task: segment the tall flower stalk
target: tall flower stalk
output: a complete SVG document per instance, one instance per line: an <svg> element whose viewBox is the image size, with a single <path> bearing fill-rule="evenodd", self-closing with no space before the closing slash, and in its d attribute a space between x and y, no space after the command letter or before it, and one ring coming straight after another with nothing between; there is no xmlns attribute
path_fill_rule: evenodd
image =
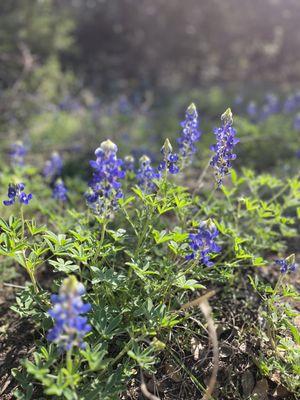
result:
<svg viewBox="0 0 300 400"><path fill-rule="evenodd" d="M212 158L210 165L214 168L217 185L219 187L222 185L224 177L229 174L232 166L231 161L236 159L236 155L233 151L234 147L239 141L239 139L235 137L237 131L232 127L233 121L233 116L230 108L229 107L221 117L222 125L220 128L215 129L214 133L216 136L216 144L210 147L215 154Z"/></svg>
<svg viewBox="0 0 300 400"><path fill-rule="evenodd" d="M122 169L123 161L117 157L118 146L109 140L102 142L99 148L95 150L96 159L89 162L94 171L92 178L89 184L91 190L85 195L88 206L92 209L95 214L106 220L118 207L118 200L123 197L120 180L125 177L125 171Z"/></svg>
<svg viewBox="0 0 300 400"><path fill-rule="evenodd" d="M151 161L149 157L145 155L143 155L139 160L139 165L140 165L136 175L138 186L146 193L152 193L156 188L156 186L153 180L156 179L160 178L160 173L155 171L151 164Z"/></svg>
<svg viewBox="0 0 300 400"><path fill-rule="evenodd" d="M47 180L48 178L51 182L55 181L55 179L61 175L63 166L63 161L61 157L57 152L53 152L50 159L46 161L44 166L43 173L43 174Z"/></svg>
<svg viewBox="0 0 300 400"><path fill-rule="evenodd" d="M221 251L221 247L217 244L215 240L219 234L218 230L212 221L208 220L200 223L197 233L191 233L189 236L189 245L192 252L186 256L186 260L197 260L201 263L208 267L210 267L214 265L210 258L210 253L218 253Z"/></svg>
<svg viewBox="0 0 300 400"><path fill-rule="evenodd" d="M9 155L10 155L11 162L13 166L17 166L22 167L24 164L24 159L27 153L27 150L22 141L17 141L12 144Z"/></svg>
<svg viewBox="0 0 300 400"><path fill-rule="evenodd" d="M183 166L189 164L192 160L193 156L196 151L196 143L200 140L201 136L201 132L199 128L199 122L198 113L195 104L191 103L189 107L187 108L184 121L181 122L182 132L180 138L177 139L179 146L179 153L181 157Z"/></svg>
<svg viewBox="0 0 300 400"><path fill-rule="evenodd" d="M52 295L51 298L52 308L47 312L54 320L54 326L48 333L47 338L48 340L56 343L61 350L70 351L73 347L85 348L84 336L91 330L91 326L87 322L87 317L83 316L85 314L91 309L91 304L83 302L82 297L85 293L85 289L82 283L78 282L75 276L71 276L64 280L58 295Z"/></svg>
<svg viewBox="0 0 300 400"><path fill-rule="evenodd" d="M7 194L8 198L7 200L3 200L3 204L6 206L10 206L14 204L17 200L21 205L23 204L28 205L30 201L32 198L32 194L26 194L24 191L25 187L25 183L19 183L17 184L9 184Z"/></svg>
<svg viewBox="0 0 300 400"><path fill-rule="evenodd" d="M157 170L161 172L165 171L166 173L169 172L172 174L177 174L179 171L178 162L179 158L177 154L173 153L173 149L169 139L166 139L164 144L161 150L161 152L163 155L163 160L159 165Z"/></svg>
<svg viewBox="0 0 300 400"><path fill-rule="evenodd" d="M67 200L67 193L68 191L62 179L58 179L55 183L53 187L52 196L55 199L61 202L66 202Z"/></svg>

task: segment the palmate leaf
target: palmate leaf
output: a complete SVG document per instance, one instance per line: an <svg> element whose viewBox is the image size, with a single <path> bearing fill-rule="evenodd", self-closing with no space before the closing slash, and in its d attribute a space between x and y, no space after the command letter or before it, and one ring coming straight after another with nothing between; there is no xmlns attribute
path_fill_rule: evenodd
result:
<svg viewBox="0 0 300 400"><path fill-rule="evenodd" d="M111 359L104 357L106 356L108 352L107 347L102 343L99 344L92 348L88 345L85 350L81 350L80 352L81 354L88 363L89 367L92 371L97 371L106 369Z"/></svg>
<svg viewBox="0 0 300 400"><path fill-rule="evenodd" d="M168 234L167 230L157 231L159 230L153 229L152 232L154 239L157 244L159 244L170 241L175 241L173 242L179 243L185 241L188 237L188 233L184 233L173 231L175 232L169 232Z"/></svg>
<svg viewBox="0 0 300 400"><path fill-rule="evenodd" d="M93 307L93 311L91 315L90 321L92 325L96 330L102 339L107 340L111 340L115 336L125 331L121 324L122 318L122 314L115 315L112 310L96 305Z"/></svg>
<svg viewBox="0 0 300 400"><path fill-rule="evenodd" d="M57 261L53 260L51 260L50 259L49 264L53 265L55 270L61 272L67 273L68 274L77 271L79 268L79 266L75 264L71 261L69 260L65 260L61 258L57 258Z"/></svg>
<svg viewBox="0 0 300 400"><path fill-rule="evenodd" d="M138 343L134 343L132 349L127 352L128 356L134 360L136 364L140 366L143 370L146 370L153 373L155 372L155 370L154 366L156 362L156 357L155 355L156 351L154 347L150 346L143 349L141 347Z"/></svg>
<svg viewBox="0 0 300 400"><path fill-rule="evenodd" d="M79 398L83 400L116 400L120 397L118 395L126 389L124 382L123 372L121 367L109 372L108 377L101 380L98 376L94 377L89 383L85 384L79 394Z"/></svg>
<svg viewBox="0 0 300 400"><path fill-rule="evenodd" d="M34 388L33 383L31 377L28 373L22 372L20 372L17 368L13 368L11 372L13 374L12 375L19 384L23 390L18 389L14 391L14 395L17 400L28 400L32 399L33 392Z"/></svg>
<svg viewBox="0 0 300 400"><path fill-rule="evenodd" d="M130 266L138 277L144 281L147 281L149 276L155 275L159 276L161 274L157 271L153 270L150 269L151 266L149 262L146 262L146 263L142 265L138 265L137 263L131 262L127 262L126 265Z"/></svg>
<svg viewBox="0 0 300 400"><path fill-rule="evenodd" d="M207 288L194 279L185 279L187 278L183 275L177 277L173 285L181 289L186 290L191 290L193 291L197 289L202 289Z"/></svg>
<svg viewBox="0 0 300 400"><path fill-rule="evenodd" d="M114 271L110 269L105 268L99 269L98 267L92 266L90 268L92 279L92 284L105 283L110 285L114 288L116 288L120 287L124 284L125 276L119 272Z"/></svg>

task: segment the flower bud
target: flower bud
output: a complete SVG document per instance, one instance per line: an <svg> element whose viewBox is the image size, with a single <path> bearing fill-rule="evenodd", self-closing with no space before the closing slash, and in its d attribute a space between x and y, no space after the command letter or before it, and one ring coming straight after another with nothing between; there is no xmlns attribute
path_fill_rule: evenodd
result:
<svg viewBox="0 0 300 400"><path fill-rule="evenodd" d="M139 161L140 163L145 165L149 163L150 163L151 160L150 159L147 155L144 155L140 157Z"/></svg>
<svg viewBox="0 0 300 400"><path fill-rule="evenodd" d="M129 155L128 155L124 157L124 161L127 163L134 163L135 160L133 156Z"/></svg>
<svg viewBox="0 0 300 400"><path fill-rule="evenodd" d="M100 148L105 152L117 152L118 148L117 145L110 140L109 139L105 141L104 141L100 144Z"/></svg>
<svg viewBox="0 0 300 400"><path fill-rule="evenodd" d="M151 345L153 346L155 350L160 351L165 349L166 345L166 344L159 340L155 337L154 338L152 341Z"/></svg>
<svg viewBox="0 0 300 400"><path fill-rule="evenodd" d="M222 121L224 126L231 126L233 123L233 116L232 112L230 108L226 108L228 109L221 115L221 121Z"/></svg>
<svg viewBox="0 0 300 400"><path fill-rule="evenodd" d="M186 112L189 114L197 114L197 110L195 104L193 103L191 103L187 109Z"/></svg>
<svg viewBox="0 0 300 400"><path fill-rule="evenodd" d="M164 143L163 147L161 149L162 154L166 157L171 153L172 153L173 149L171 144L168 138L167 138Z"/></svg>

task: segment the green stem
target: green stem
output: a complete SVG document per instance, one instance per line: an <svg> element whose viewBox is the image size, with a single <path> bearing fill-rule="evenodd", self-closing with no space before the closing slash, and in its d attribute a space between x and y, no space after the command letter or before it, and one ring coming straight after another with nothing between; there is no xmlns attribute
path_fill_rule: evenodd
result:
<svg viewBox="0 0 300 400"><path fill-rule="evenodd" d="M120 352L121 353L118 353L116 357L111 360L108 366L111 367L116 364L116 362L126 354L130 348L130 346L133 341L133 339L130 339L129 341ZM106 367L103 371L102 370L98 376L99 377L101 378L107 371L107 369ZM88 374L86 373L89 372L94 372L91 370L85 370L83 374L84 375Z"/></svg>
<svg viewBox="0 0 300 400"><path fill-rule="evenodd" d="M106 228L108 223L107 221L102 224L102 227L100 239L97 249L95 253L95 255L92 261L93 264L95 264L95 263L100 256L102 248L103 243L104 241L106 230Z"/></svg>
<svg viewBox="0 0 300 400"><path fill-rule="evenodd" d="M206 199L205 204L209 203L209 202L213 196L215 192L215 187L214 190L211 191L209 197ZM203 207L204 206L200 206L199 210L196 213L193 218L196 219L202 211Z"/></svg>
<svg viewBox="0 0 300 400"><path fill-rule="evenodd" d="M72 346L71 349L67 351L66 356L66 366L69 373L72 374L73 370L72 352Z"/></svg>
<svg viewBox="0 0 300 400"><path fill-rule="evenodd" d="M278 193L277 191L277 194L272 197L267 203L268 205L270 204L280 196L287 190L290 185L290 182L287 183L287 184L283 186L281 190L280 189ZM295 178L296 178L296 179L300 177L300 174L297 174Z"/></svg>
<svg viewBox="0 0 300 400"><path fill-rule="evenodd" d="M130 339L130 340L124 347L118 355L110 362L110 366L112 366L121 358L127 353L130 348L131 342L132 344L133 339Z"/></svg>
<svg viewBox="0 0 300 400"><path fill-rule="evenodd" d="M203 181L206 174L208 170L210 165L211 159L210 159L203 170L196 184L196 186L193 192L193 195L195 195L195 194L202 186Z"/></svg>
<svg viewBox="0 0 300 400"><path fill-rule="evenodd" d="M138 241L134 254L136 256L138 255L140 248L146 236L149 225L148 222L151 221L152 217L152 213L151 211L149 218L146 219L143 229L139 237Z"/></svg>
<svg viewBox="0 0 300 400"><path fill-rule="evenodd" d="M23 205L21 205L20 210L20 215L22 223L22 228L21 235L22 239L24 239L25 229L24 213L23 209Z"/></svg>
<svg viewBox="0 0 300 400"><path fill-rule="evenodd" d="M78 399L78 395L77 395L75 386L73 380L73 364L72 353L73 349L71 346L70 350L67 351L66 356L66 366L67 370L72 377L71 383L72 393L74 400L76 400Z"/></svg>
<svg viewBox="0 0 300 400"><path fill-rule="evenodd" d="M197 266L198 263L199 265L199 259L196 259L195 261L191 263L191 264L188 268L177 275L175 275L169 280L165 289L162 295L163 301L163 303L165 303L167 299L167 297L174 283L177 280L181 277L184 276Z"/></svg>
<svg viewBox="0 0 300 400"><path fill-rule="evenodd" d="M30 270L29 273L31 280L32 283L34 288L35 293L38 293L39 291L36 279L33 271Z"/></svg>
<svg viewBox="0 0 300 400"><path fill-rule="evenodd" d="M133 222L132 222L128 213L125 207L122 208L122 209L125 215L126 219L130 224L134 231L137 236L138 236L138 233L135 227Z"/></svg>
<svg viewBox="0 0 300 400"><path fill-rule="evenodd" d="M37 292L38 294L39 290L36 279L34 273L34 272L27 263L26 254L24 249L22 253L25 268L28 274L33 285L33 287L36 294Z"/></svg>
<svg viewBox="0 0 300 400"><path fill-rule="evenodd" d="M282 286L284 279L284 275L282 274L281 273L274 288L274 295L278 294L280 289L282 288Z"/></svg>

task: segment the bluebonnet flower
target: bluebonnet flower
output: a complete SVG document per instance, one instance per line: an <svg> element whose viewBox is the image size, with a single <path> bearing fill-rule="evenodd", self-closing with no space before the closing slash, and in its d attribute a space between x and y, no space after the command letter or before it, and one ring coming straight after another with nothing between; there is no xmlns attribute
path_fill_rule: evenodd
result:
<svg viewBox="0 0 300 400"><path fill-rule="evenodd" d="M3 203L5 206L9 206L14 204L16 200L16 199L20 201L18 202L22 204L28 205L30 200L32 199L32 195L31 193L27 195L24 191L25 185L26 184L20 183L18 184L9 184L8 191L7 196L8 194L8 200L4 200Z"/></svg>
<svg viewBox="0 0 300 400"><path fill-rule="evenodd" d="M294 128L296 131L300 131L300 113L299 113L295 116L294 121L294 125L293 123Z"/></svg>
<svg viewBox="0 0 300 400"><path fill-rule="evenodd" d="M293 95L291 95L286 98L286 99L283 106L283 111L286 113L290 113L294 112L296 108L296 104L295 99Z"/></svg>
<svg viewBox="0 0 300 400"><path fill-rule="evenodd" d="M164 160L160 163L158 167L158 171L168 171L172 174L176 174L179 172L179 168L177 164L179 159L178 155L175 153L173 153L173 150L170 142L169 139L166 139L164 145L161 150L161 152L164 156Z"/></svg>
<svg viewBox="0 0 300 400"><path fill-rule="evenodd" d="M242 95L237 95L234 100L234 104L237 106L240 106L243 102L244 100Z"/></svg>
<svg viewBox="0 0 300 400"><path fill-rule="evenodd" d="M59 108L63 111L79 111L82 107L81 103L76 99L74 99L70 97L65 97L58 105Z"/></svg>
<svg viewBox="0 0 300 400"><path fill-rule="evenodd" d="M176 174L179 172L179 168L177 164L179 159L178 155L175 153L171 153L166 156L166 161L162 161L159 165L158 170L161 171L166 170L166 169L172 174Z"/></svg>
<svg viewBox="0 0 300 400"><path fill-rule="evenodd" d="M118 199L122 198L123 194L119 180L125 178L125 171L122 170L123 161L117 158L117 145L110 141L109 139L101 143L100 147L96 149L95 153L96 157L96 161L92 160L90 164L94 171L92 178L89 184L91 190L85 195L88 205L98 214L108 213L118 207Z"/></svg>
<svg viewBox="0 0 300 400"><path fill-rule="evenodd" d="M129 155L124 157L124 162L123 166L125 171L128 172L126 171L130 172L134 171L134 164L135 160L133 156Z"/></svg>
<svg viewBox="0 0 300 400"><path fill-rule="evenodd" d="M44 165L43 174L46 178L54 179L59 176L61 175L63 164L62 158L60 156L57 152L53 152L49 161L48 159Z"/></svg>
<svg viewBox="0 0 300 400"><path fill-rule="evenodd" d="M296 269L295 255L293 254L288 257L284 259L279 259L275 260L275 263L281 267L281 273L286 273L295 271Z"/></svg>
<svg viewBox="0 0 300 400"><path fill-rule="evenodd" d="M262 110L260 116L260 120L262 120L262 121L266 119L272 115L278 113L280 108L280 104L279 99L275 94L271 93L270 93L265 96L265 103L262 108Z"/></svg>
<svg viewBox="0 0 300 400"><path fill-rule="evenodd" d="M128 99L125 95L121 95L118 102L118 109L121 114L129 114L131 110L131 106Z"/></svg>
<svg viewBox="0 0 300 400"><path fill-rule="evenodd" d="M268 93L265 97L266 105L268 106L268 110L269 114L274 114L279 112L280 108L280 102L278 96L273 93Z"/></svg>
<svg viewBox="0 0 300 400"><path fill-rule="evenodd" d="M87 322L87 317L81 316L91 310L91 304L83 302L81 297L85 294L85 289L82 283L79 283L74 275L70 277L64 280L58 295L51 295L51 302L53 306L48 312L48 313L55 321L54 327L48 332L47 339L58 344L60 348L67 351L75 347L85 348L85 344L83 340L84 336L91 330L91 326Z"/></svg>
<svg viewBox="0 0 300 400"><path fill-rule="evenodd" d="M284 103L284 107L283 108L285 113L292 113L297 110L297 109L300 105L300 93L299 91L294 94L288 96Z"/></svg>
<svg viewBox="0 0 300 400"><path fill-rule="evenodd" d="M143 147L136 148L132 150L132 154L135 159L138 160L143 156L145 155L150 158L152 163L158 162L157 153L150 150L149 149L149 145L148 148L145 146L141 146Z"/></svg>
<svg viewBox="0 0 300 400"><path fill-rule="evenodd" d="M27 153L27 150L22 141L17 141L11 145L10 153L10 157L13 165L22 166L24 165L24 158Z"/></svg>
<svg viewBox="0 0 300 400"><path fill-rule="evenodd" d="M214 133L215 133L217 142L216 145L211 146L211 150L215 152L215 154L212 158L210 165L215 168L215 174L217 182L218 187L222 186L223 179L225 175L229 174L230 169L232 166L230 162L236 158L236 154L233 153L233 147L240 141L235 137L236 131L232 126L233 122L233 118L231 110L227 109L221 117L222 127L215 129Z"/></svg>
<svg viewBox="0 0 300 400"><path fill-rule="evenodd" d="M201 222L197 234L189 234L189 245L193 252L186 256L186 260L198 259L199 257L199 261L208 267L215 265L210 259L210 253L218 253L221 251L221 247L215 242L216 237L220 234L216 227L212 221L208 220L208 221Z"/></svg>
<svg viewBox="0 0 300 400"><path fill-rule="evenodd" d="M247 107L247 113L252 121L253 121L257 118L258 112L257 106L255 102L254 101L250 101Z"/></svg>
<svg viewBox="0 0 300 400"><path fill-rule="evenodd" d="M52 197L57 200L64 202L67 201L67 191L68 191L65 186L63 181L60 179L56 181L53 188Z"/></svg>
<svg viewBox="0 0 300 400"><path fill-rule="evenodd" d="M181 137L177 139L179 146L179 152L185 161L190 161L193 155L196 151L195 143L200 140L201 135L201 131L199 129L199 122L198 115L196 107L194 103L193 103L187 108L185 116L185 120L181 122L182 130Z"/></svg>
<svg viewBox="0 0 300 400"><path fill-rule="evenodd" d="M136 176L138 184L139 187L146 193L150 193L154 191L156 187L155 182L154 184L153 179L157 179L160 178L160 173L155 171L155 170L151 165L151 161L149 157L145 155L141 157L139 161L140 167L137 172Z"/></svg>

